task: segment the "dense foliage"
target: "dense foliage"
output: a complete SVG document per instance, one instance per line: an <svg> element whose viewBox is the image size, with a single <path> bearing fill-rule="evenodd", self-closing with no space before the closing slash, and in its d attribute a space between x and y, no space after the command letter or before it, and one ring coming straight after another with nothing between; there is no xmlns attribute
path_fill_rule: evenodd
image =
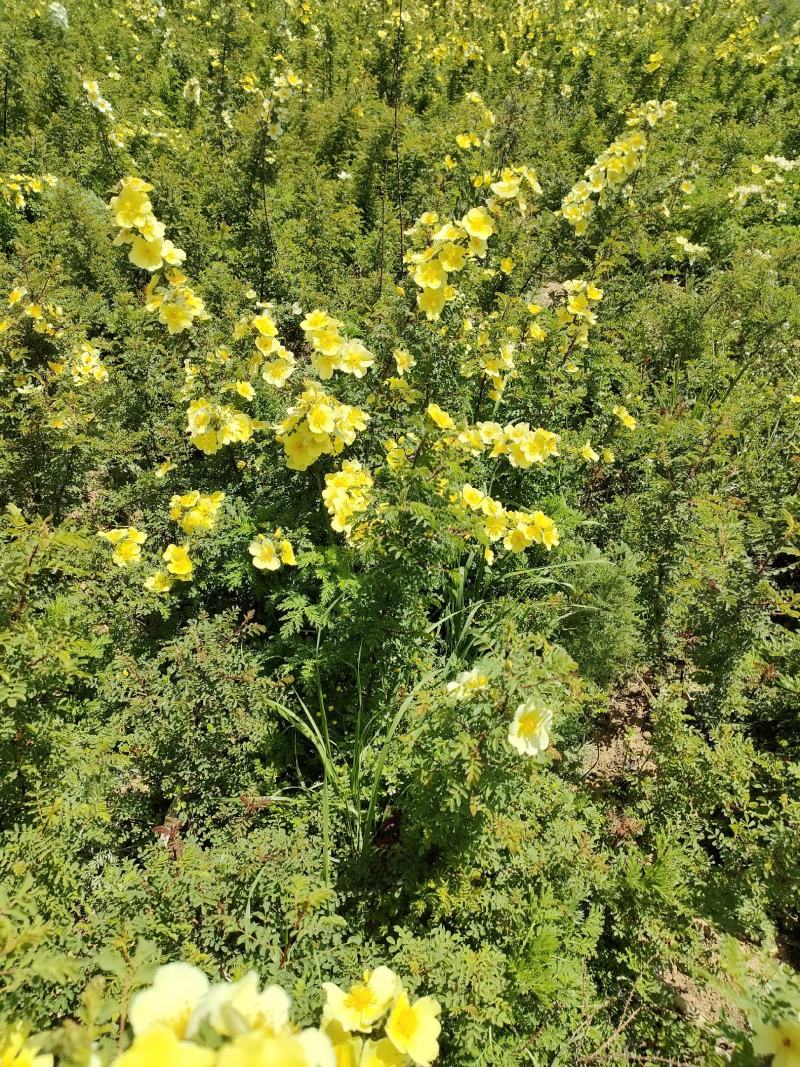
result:
<svg viewBox="0 0 800 1067"><path fill-rule="evenodd" d="M0 1025L3 1067L63 1063L228 1067L324 1063L329 1039L341 1064L428 1064L441 1005L440 1064L594 1064L800 1064L800 584L800 24L793 0L401 0L397 8L375 0L112 0L0 0ZM130 1008L168 975L232 1004L289 993L302 1034L219 1048L233 1024L202 1008L207 1048L158 1032L129 1049ZM366 972L388 1020L380 1041L333 1002ZM425 1042L405 1045L397 1017L428 1010Z"/></svg>

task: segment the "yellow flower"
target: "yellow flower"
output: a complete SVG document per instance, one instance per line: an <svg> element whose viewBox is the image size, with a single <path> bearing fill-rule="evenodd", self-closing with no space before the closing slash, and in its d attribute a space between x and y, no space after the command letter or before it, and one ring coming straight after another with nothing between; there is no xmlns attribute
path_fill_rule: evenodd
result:
<svg viewBox="0 0 800 1067"><path fill-rule="evenodd" d="M191 560L186 546L180 546L170 543L164 552L162 557L167 564L167 570L181 581L190 581L192 577L193 564ZM180 966L187 967L190 965L180 965L176 964L171 966Z"/></svg>
<svg viewBox="0 0 800 1067"><path fill-rule="evenodd" d="M284 539L280 541L279 548L281 563L292 566L296 565L296 558L294 552L293 547L289 541Z"/></svg>
<svg viewBox="0 0 800 1067"><path fill-rule="evenodd" d="M168 331L172 334L180 332L190 327L192 323L192 316L189 308L180 303L169 302L167 303L162 303L159 310L159 320L168 327Z"/></svg>
<svg viewBox="0 0 800 1067"><path fill-rule="evenodd" d="M619 419L622 424L629 430L634 430L637 424L637 420L630 414L626 407L619 405L615 405L612 409L612 414Z"/></svg>
<svg viewBox="0 0 800 1067"><path fill-rule="evenodd" d="M170 591L174 583L166 573L162 571L158 571L146 578L143 584L145 588L149 591L157 593L165 593Z"/></svg>
<svg viewBox="0 0 800 1067"><path fill-rule="evenodd" d="M147 535L133 527L113 529L101 532L98 535L111 543L116 548L111 558L117 566L124 568L139 560L141 553L141 545L147 540Z"/></svg>
<svg viewBox="0 0 800 1067"><path fill-rule="evenodd" d="M352 374L357 378L362 378L368 369L374 365L374 356L359 339L352 339L344 342L339 353L338 369L346 373Z"/></svg>
<svg viewBox="0 0 800 1067"><path fill-rule="evenodd" d="M553 716L552 711L544 706L541 698L534 696L518 706L508 734L508 742L521 754L538 758L548 747L550 743L549 731Z"/></svg>
<svg viewBox="0 0 800 1067"><path fill-rule="evenodd" d="M163 251L164 241L160 238L150 240L140 236L136 236L132 239L129 260L133 265L151 271L159 270L163 264Z"/></svg>
<svg viewBox="0 0 800 1067"><path fill-rule="evenodd" d="M398 375L402 377L416 366L416 360L405 348L396 348L393 353Z"/></svg>
<svg viewBox="0 0 800 1067"><path fill-rule="evenodd" d="M179 1038L183 1037L189 1018L200 1000L208 991L209 983L205 974L190 964L179 962L173 962L159 968L150 987L137 993L130 1002L128 1018L134 1033L137 1037L157 1028ZM180 553L186 554L186 550L171 544L164 554L164 559L169 561L168 571L182 578L184 566ZM191 565L186 555L189 577L191 574ZM179 1050L173 1041L174 1052ZM170 1057L164 1057L165 1063Z"/></svg>
<svg viewBox="0 0 800 1067"><path fill-rule="evenodd" d="M19 303L26 294L27 290L25 287L15 286L10 292L8 296L8 305L14 305Z"/></svg>
<svg viewBox="0 0 800 1067"><path fill-rule="evenodd" d="M241 380L234 382L229 388L244 399L249 401L255 398L255 391L251 383Z"/></svg>
<svg viewBox="0 0 800 1067"><path fill-rule="evenodd" d="M399 1053L407 1054L418 1067L427 1067L439 1054L438 1038L441 1028L438 1018L441 1009L437 1001L430 997L424 997L411 1004L406 993L402 992L397 999L386 1023L386 1035Z"/></svg>
<svg viewBox="0 0 800 1067"><path fill-rule="evenodd" d="M21 1026L17 1025L0 1032L0 1067L53 1067L53 1056L49 1054L40 1054L35 1044L29 1043Z"/></svg>
<svg viewBox="0 0 800 1067"><path fill-rule="evenodd" d="M652 73L660 69L663 62L663 55L659 50L650 54L647 63L644 65L647 72Z"/></svg>
<svg viewBox="0 0 800 1067"><path fill-rule="evenodd" d="M215 1052L181 1040L171 1027L160 1025L147 1030L137 1035L129 1049L112 1061L112 1067L191 1067L211 1067L215 1060ZM169 966L186 966L170 964Z"/></svg>
<svg viewBox="0 0 800 1067"><path fill-rule="evenodd" d="M504 171L500 181L495 182L490 185L490 189L495 195L501 199L512 199L519 194L520 186L520 177L516 176L513 171Z"/></svg>
<svg viewBox="0 0 800 1067"><path fill-rule="evenodd" d="M503 273L510 275L513 271L514 267L514 263L513 259L509 257L506 257L500 260L500 268Z"/></svg>
<svg viewBox="0 0 800 1067"><path fill-rule="evenodd" d="M438 405L434 403L429 403L426 414L441 429L447 430L455 428L455 423L451 416Z"/></svg>
<svg viewBox="0 0 800 1067"><path fill-rule="evenodd" d="M347 460L343 464L341 470L325 475L325 488L322 492L323 501L332 519L332 529L349 535L352 529L354 516L367 509L369 502L369 491L372 487L373 483L370 473L362 468L360 462Z"/></svg>
<svg viewBox="0 0 800 1067"><path fill-rule="evenodd" d="M360 1060L355 1061L359 1067L404 1067L408 1062L407 1056L397 1050L388 1038L384 1038L376 1042L369 1040L363 1042Z"/></svg>
<svg viewBox="0 0 800 1067"><path fill-rule="evenodd" d="M261 374L263 380L276 388L282 388L294 370L294 358L290 352L284 348L279 348L280 354L278 358L267 363L263 366Z"/></svg>
<svg viewBox="0 0 800 1067"><path fill-rule="evenodd" d="M194 1037L206 1021L221 1036L231 1037L242 1032L244 1028L256 1030L269 1037L291 1032L290 1020L291 998L280 986L272 985L259 992L259 978L256 972L250 972L236 983L223 982L213 985L197 1005L187 1025L187 1037Z"/></svg>
<svg viewBox="0 0 800 1067"><path fill-rule="evenodd" d="M252 318L251 323L252 327L262 336L273 337L277 336L277 327L272 317L265 312Z"/></svg>
<svg viewBox="0 0 800 1067"><path fill-rule="evenodd" d="M384 1015L401 991L400 980L395 973L383 965L372 972L364 972L363 981L352 986L347 994L333 983L322 983L327 998L324 1010L325 1017L337 1021L345 1031L370 1032L374 1024Z"/></svg>
<svg viewBox="0 0 800 1067"><path fill-rule="evenodd" d="M488 677L480 672L478 668L473 668L472 670L459 673L453 681L447 683L446 689L449 695L459 701L466 701L476 693L485 689L488 684Z"/></svg>
<svg viewBox="0 0 800 1067"><path fill-rule="evenodd" d="M329 1039L318 1030L309 1029L295 1035L266 1036L257 1030L242 1034L221 1048L215 1067L336 1067L336 1059Z"/></svg>
<svg viewBox="0 0 800 1067"><path fill-rule="evenodd" d="M590 441L587 441L580 450L581 457L587 461L593 463L597 462L600 458L598 454L592 447Z"/></svg>
<svg viewBox="0 0 800 1067"><path fill-rule="evenodd" d="M326 312L320 309L316 309L306 315L300 324L302 329L306 332L313 332L322 330L328 325L330 318Z"/></svg>
<svg viewBox="0 0 800 1067"><path fill-rule="evenodd" d="M168 473L176 468L177 465L168 459L159 465L155 472L155 477L161 479L165 478Z"/></svg>
<svg viewBox="0 0 800 1067"><path fill-rule="evenodd" d="M185 532L190 534L212 529L216 519L216 515L224 500L224 493L217 491L209 495L200 494L197 490L183 495L178 494L173 496L171 500L170 518L177 521Z"/></svg>
<svg viewBox="0 0 800 1067"><path fill-rule="evenodd" d="M414 283L422 288L433 289L437 289L446 284L447 280L447 273L443 264L438 258L425 260L419 263L413 276Z"/></svg>
<svg viewBox="0 0 800 1067"><path fill-rule="evenodd" d="M468 483L462 487L462 498L469 508L473 510L481 510L486 495L481 491Z"/></svg>
<svg viewBox="0 0 800 1067"><path fill-rule="evenodd" d="M493 234L495 229L494 224L486 208L482 207L477 207L469 210L460 221L460 224L470 237L485 241Z"/></svg>
<svg viewBox="0 0 800 1067"><path fill-rule="evenodd" d="M761 1022L755 1029L752 1043L755 1053L760 1056L772 1056L771 1067L800 1067L800 1015L785 1017L775 1024Z"/></svg>
<svg viewBox="0 0 800 1067"><path fill-rule="evenodd" d="M250 544L248 550L252 557L253 566L260 570L278 570L281 565L281 559L272 540L259 533Z"/></svg>
<svg viewBox="0 0 800 1067"><path fill-rule="evenodd" d="M420 310L425 312L426 316L430 321L434 321L438 319L445 304L447 299L447 287L440 287L438 288L424 288L417 296L417 304Z"/></svg>

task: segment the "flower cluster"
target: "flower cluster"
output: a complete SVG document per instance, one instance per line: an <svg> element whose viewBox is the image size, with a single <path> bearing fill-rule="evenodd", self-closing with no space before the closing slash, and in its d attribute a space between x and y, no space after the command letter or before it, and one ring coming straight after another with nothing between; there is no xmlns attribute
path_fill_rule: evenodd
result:
<svg viewBox="0 0 800 1067"><path fill-rule="evenodd" d="M489 239L496 231L496 220L505 205L516 201L521 214L527 212L527 202L522 194L523 183L537 195L542 192L534 171L526 166L505 168L497 177L491 173L481 174L479 185L485 185L490 192L484 203L470 209L458 220L441 223L437 213L430 211L424 213L407 233L413 240L422 239L424 248L407 252L405 258L413 282L418 288L417 305L430 321L438 320L446 303L456 296L457 291L450 281L450 276L460 272L471 258L485 258Z"/></svg>
<svg viewBox="0 0 800 1067"><path fill-rule="evenodd" d="M325 1003L319 1027L302 1028L292 1022L292 1000L282 987L270 984L261 989L258 975L253 970L237 981L210 982L203 972L188 963L176 962L159 967L150 986L132 996L126 1017L133 1036L129 1046L110 1060L95 1054L98 1067L163 1067L166 1063L188 1067L334 1067L343 1063L356 1067L428 1067L439 1056L440 1006L435 999L426 996L412 1001L397 974L383 966L364 972L362 980L346 991L331 983L324 983ZM17 1067L53 1067L53 1056L41 1053L20 1027L14 1027L0 1039L0 1062Z"/></svg>
<svg viewBox="0 0 800 1067"><path fill-rule="evenodd" d="M250 361L250 374L260 373L264 381L276 388L281 388L285 385L295 368L295 358L293 353L280 343L278 336L278 328L272 316L262 308L257 315L243 319L238 325L233 335L237 339L248 333L255 333L255 351Z"/></svg>
<svg viewBox="0 0 800 1067"><path fill-rule="evenodd" d="M556 317L560 326L565 329L565 339L566 349L575 346L585 348L588 344L588 328L597 322L595 310L604 295L602 290L591 282L576 279L564 281L563 287L567 294L566 304L560 304L556 311Z"/></svg>
<svg viewBox="0 0 800 1067"><path fill-rule="evenodd" d="M252 437L254 431L265 428L264 424L254 419L231 405L218 403L205 397L200 397L190 403L187 412L187 430L191 442L206 455L214 454L227 444L246 442Z"/></svg>
<svg viewBox="0 0 800 1067"><path fill-rule="evenodd" d="M109 205L119 231L114 243L130 245L129 260L135 266L151 272L159 270L165 265L178 266L185 260L185 253L165 237L165 226L154 216L152 203L147 195L154 187L138 177L126 177L119 182L116 195L111 198Z"/></svg>
<svg viewBox="0 0 800 1067"><path fill-rule="evenodd" d="M160 323L166 325L170 334L179 333L190 328L195 320L206 320L210 317L207 312L203 301L187 283L187 278L180 269L174 268L163 275L156 274L152 277L145 290L145 306L149 312L158 310Z"/></svg>
<svg viewBox="0 0 800 1067"><path fill-rule="evenodd" d="M406 256L412 279L420 291L417 296L417 307L432 321L438 319L447 301L455 297L457 290L449 281L449 276L462 270L470 257L484 258L488 240L496 230L494 220L485 206L471 208L458 222L449 221L440 226L436 212L425 212L409 233L413 237L425 232L427 237L426 247L419 251L409 251Z"/></svg>
<svg viewBox="0 0 800 1067"><path fill-rule="evenodd" d="M488 345L488 337L485 331L479 330L475 338L474 353L471 344L467 348L467 356L461 364L460 373L467 378L473 377L476 373L485 376L490 386L488 394L490 398L498 401L502 399L507 382L516 373L516 342L510 339L503 340L495 351Z"/></svg>
<svg viewBox="0 0 800 1067"><path fill-rule="evenodd" d="M368 369L374 365L374 357L359 338L347 339L338 332L344 323L321 310L316 309L306 315L300 324L313 350L312 363L321 380L329 380L336 370L361 378L365 375Z"/></svg>
<svg viewBox="0 0 800 1067"><path fill-rule="evenodd" d="M573 227L577 236L587 233L589 219L597 205L603 206L607 200L608 192L620 188L637 169L646 161L647 137L640 127L643 122L652 127L659 121L673 115L676 107L674 101L648 101L645 105L631 110L627 124L637 126L628 135L615 141L597 157L585 172L584 178L575 184L562 201L561 214Z"/></svg>
<svg viewBox="0 0 800 1067"><path fill-rule="evenodd" d="M282 564L295 567L296 560L293 548L289 540L284 537L282 529L277 528L271 538L261 534L257 534L250 544L248 549L252 558L253 567L260 570L278 570Z"/></svg>
<svg viewBox="0 0 800 1067"><path fill-rule="evenodd" d="M286 73L273 76L272 83L272 88L269 94L263 96L262 111L262 117L266 125L266 133L273 141L277 141L282 135L288 116L288 103L294 94L303 88L303 81L290 69Z"/></svg>
<svg viewBox="0 0 800 1067"><path fill-rule="evenodd" d="M32 194L38 194L42 192L45 186L54 186L58 181L53 175L47 174L40 177L18 173L0 175L0 195L5 203L13 204L16 209L23 210L27 202L26 197Z"/></svg>
<svg viewBox="0 0 800 1067"><path fill-rule="evenodd" d="M24 300L29 294L25 286L17 284L8 292L7 301L9 308L14 308L18 316L16 326L31 327L38 334L54 338L61 336L63 329L58 322L64 318L64 309L59 305L41 302L35 298L29 301ZM9 331L14 324L12 319L5 317L0 320L0 334Z"/></svg>
<svg viewBox="0 0 800 1067"><path fill-rule="evenodd" d="M504 426L492 421L482 421L472 426L468 426L454 438L454 444L474 455L481 454L485 449L490 448L490 458L506 456L511 466L522 469L527 469L536 464L545 462L550 457L558 454L559 435L540 427L532 430L528 422L509 423ZM442 429L455 429L455 421L437 405L431 403L427 410L428 415Z"/></svg>
<svg viewBox="0 0 800 1067"><path fill-rule="evenodd" d="M306 470L323 454L340 454L344 447L354 442L358 431L365 429L369 416L359 408L337 401L314 382L307 379L304 383L305 389L295 403L288 410L286 416L276 427L276 439L283 445L289 469Z"/></svg>
<svg viewBox="0 0 800 1067"><path fill-rule="evenodd" d="M115 547L112 557L113 562L119 567L124 568L139 561L141 557L141 547L147 539L147 534L134 527L124 527L99 532L98 536L106 540Z"/></svg>
<svg viewBox="0 0 800 1067"><path fill-rule="evenodd" d="M440 1004L432 997L423 997L413 1002L403 988L400 978L388 968L383 966L364 973L362 981L355 984L346 992L333 983L323 983L326 999L321 1026L333 1047L336 1064L382 1067L398 1067L410 1063L418 1067L427 1067L438 1057L441 1026L439 1022ZM376 1029L383 1024L384 1037L376 1035Z"/></svg>
<svg viewBox="0 0 800 1067"><path fill-rule="evenodd" d="M216 491L208 495L201 494L197 489L187 493L173 495L170 501L170 518L175 521L186 533L191 534L208 531L212 529L215 523L217 514L224 500L224 492Z"/></svg>
<svg viewBox="0 0 800 1067"><path fill-rule="evenodd" d="M612 409L612 413L627 429L631 431L635 429L637 422L633 415L631 415L627 408L621 405L614 405Z"/></svg>
<svg viewBox="0 0 800 1067"><path fill-rule="evenodd" d="M370 474L357 460L346 460L339 471L325 474L325 487L322 492L323 501L332 519L332 528L347 535L351 533L355 515L366 510L369 503L369 492L374 484Z"/></svg>
<svg viewBox="0 0 800 1067"><path fill-rule="evenodd" d="M549 551L559 544L559 534L554 520L538 510L530 513L505 509L501 503L467 482L461 489L460 498L468 509L481 515L484 533L490 542L502 542L506 550L515 553L520 553L535 544L541 544ZM490 565L494 560L494 553L488 548L484 556Z"/></svg>
<svg viewBox="0 0 800 1067"><path fill-rule="evenodd" d="M73 354L66 367L75 385L84 385L91 381L100 383L105 382L109 376L108 369L101 359L99 349L89 342L83 342Z"/></svg>
<svg viewBox="0 0 800 1067"><path fill-rule="evenodd" d="M679 259L686 257L690 264L694 263L695 259L704 257L708 255L708 247L691 241L683 235L676 235L675 241L680 248L683 256L676 254L674 258Z"/></svg>
<svg viewBox="0 0 800 1067"><path fill-rule="evenodd" d="M113 108L109 101L102 96L98 82L95 80L84 80L82 84L91 106L101 114L109 118L113 116Z"/></svg>

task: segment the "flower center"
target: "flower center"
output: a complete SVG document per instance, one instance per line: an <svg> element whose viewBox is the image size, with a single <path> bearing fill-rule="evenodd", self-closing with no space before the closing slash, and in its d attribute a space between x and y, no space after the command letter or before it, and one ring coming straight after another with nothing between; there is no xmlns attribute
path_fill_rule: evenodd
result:
<svg viewBox="0 0 800 1067"><path fill-rule="evenodd" d="M538 711L534 710L523 713L520 719L519 726L519 733L526 738L531 738L539 728L541 724L541 716Z"/></svg>
<svg viewBox="0 0 800 1067"><path fill-rule="evenodd" d="M375 1000L374 995L367 985L361 984L357 984L351 990L347 998L349 1006L358 1011L362 1011L372 1006Z"/></svg>

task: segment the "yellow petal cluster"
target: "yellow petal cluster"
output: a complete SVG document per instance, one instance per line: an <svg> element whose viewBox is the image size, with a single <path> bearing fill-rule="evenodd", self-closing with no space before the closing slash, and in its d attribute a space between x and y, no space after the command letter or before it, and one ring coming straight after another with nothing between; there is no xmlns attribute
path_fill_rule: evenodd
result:
<svg viewBox="0 0 800 1067"><path fill-rule="evenodd" d="M295 368L295 358L293 353L279 342L277 325L272 317L265 309L244 324L244 329L255 333L255 350L250 362L250 374L260 373L263 380L274 387L280 389L285 385Z"/></svg>
<svg viewBox="0 0 800 1067"><path fill-rule="evenodd" d="M191 442L206 455L214 454L227 444L247 442L256 430L264 428L263 424L228 404L220 404L206 397L201 397L191 402L187 410L187 429Z"/></svg>
<svg viewBox="0 0 800 1067"><path fill-rule="evenodd" d="M305 471L323 454L337 454L354 442L358 432L366 428L369 416L359 408L338 401L313 381L307 379L304 383L304 390L295 403L288 410L285 418L276 426L276 438L283 446L289 469Z"/></svg>
<svg viewBox="0 0 800 1067"><path fill-rule="evenodd" d="M577 236L587 233L589 221L596 205L604 205L610 191L620 188L646 160L647 138L642 128L637 128L624 137L617 139L597 157L585 172L584 178L575 184L562 201L561 213L574 229ZM672 101L649 101L643 108L635 111L629 120L629 125L644 123L652 127L658 122L673 115L677 106Z"/></svg>
<svg viewBox="0 0 800 1067"><path fill-rule="evenodd" d="M541 511L535 511L531 513L505 509L501 503L479 489L467 483L461 489L460 500L469 510L482 516L485 536L492 542L502 541L505 549L515 553L523 552L534 544L542 544L548 551L559 544L559 535L555 522Z"/></svg>
<svg viewBox="0 0 800 1067"><path fill-rule="evenodd" d="M262 989L256 972L250 972L236 982L210 982L202 972L188 963L171 963L158 969L151 986L139 992L131 999L128 1017L133 1033L133 1043L113 1060L110 1067L340 1067L428 1067L439 1056L440 1004L429 996L412 1002L397 975L386 966L364 972L363 979L346 991L332 983L324 983L325 1003L320 1027L299 1028L291 1019L292 1000L280 986L269 985ZM0 1038L0 1063L5 1067L52 1067L52 1057L37 1055L35 1047L25 1043L23 1032L16 1030Z"/></svg>
<svg viewBox="0 0 800 1067"><path fill-rule="evenodd" d="M361 379L374 364L374 357L359 338L348 339L339 332L344 323L319 309L315 309L306 315L300 324L312 349L312 364L322 380L330 380L335 370L349 374Z"/></svg>
<svg viewBox="0 0 800 1067"><path fill-rule="evenodd" d="M224 499L224 493L219 490L207 495L195 490L188 493L173 495L170 501L170 518L178 523L185 532L189 534L211 530L214 525L217 513Z"/></svg>
<svg viewBox="0 0 800 1067"><path fill-rule="evenodd" d="M293 546L283 535L282 531L278 528L271 538L259 533L250 543L249 548L253 566L260 570L278 570L282 565L295 566L296 562Z"/></svg>
<svg viewBox="0 0 800 1067"><path fill-rule="evenodd" d="M339 471L325 475L325 487L322 492L323 501L332 519L332 527L335 531L350 534L353 526L354 516L366 510L369 504L369 492L374 484L369 472L356 460L346 460Z"/></svg>
<svg viewBox="0 0 800 1067"><path fill-rule="evenodd" d="M179 266L185 259L185 253L165 237L165 226L154 216L153 207L148 195L154 187L138 177L125 177L118 183L116 195L111 198L109 205L119 231L114 243L130 245L129 260L133 265L152 272L161 269L163 265Z"/></svg>
<svg viewBox="0 0 800 1067"><path fill-rule="evenodd" d="M89 342L83 342L73 353L68 362L68 371L75 385L84 385L90 382L104 383L109 377L107 368L100 358L100 350Z"/></svg>
<svg viewBox="0 0 800 1067"><path fill-rule="evenodd" d="M210 318L203 301L187 283L187 278L180 270L174 269L166 272L163 278L158 274L154 275L145 290L145 307L151 311L158 310L160 323L166 325L170 334L179 333L189 329L196 320L204 321Z"/></svg>
<svg viewBox="0 0 800 1067"><path fill-rule="evenodd" d="M147 534L134 527L124 527L99 532L98 536L110 542L114 547L112 559L117 566L123 568L138 561L141 557L141 545L147 540Z"/></svg>

